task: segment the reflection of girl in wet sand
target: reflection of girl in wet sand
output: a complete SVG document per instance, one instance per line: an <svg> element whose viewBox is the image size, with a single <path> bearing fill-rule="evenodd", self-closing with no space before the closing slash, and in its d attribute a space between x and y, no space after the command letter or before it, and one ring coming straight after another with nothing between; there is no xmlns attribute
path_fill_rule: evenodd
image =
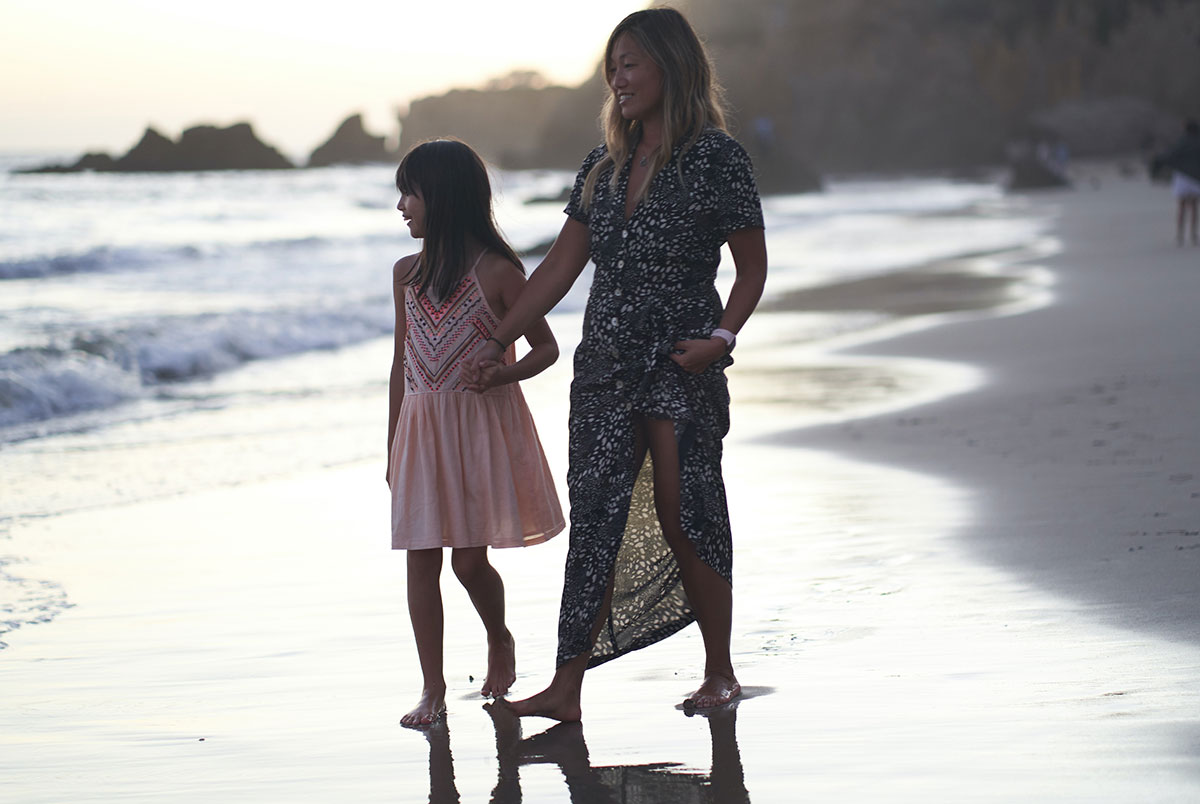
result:
<svg viewBox="0 0 1200 804"><path fill-rule="evenodd" d="M721 467L722 439L728 428L729 398L724 373L737 331L746 323L762 292L767 266L762 215L751 164L743 148L726 133L709 60L687 19L671 8L656 8L632 13L612 32L604 55L610 94L605 105L606 143L589 154L579 171L561 233L520 297L478 356L475 368L486 376L506 345L565 295L590 259L596 264L571 389L570 452L571 534L559 620L558 667L549 689L511 705L515 713L578 721L584 670L660 640L698 619L706 653L702 684L684 703L695 710L724 705L741 693L730 658L732 545ZM727 242L737 275L724 308L714 285L721 248Z"/></svg>

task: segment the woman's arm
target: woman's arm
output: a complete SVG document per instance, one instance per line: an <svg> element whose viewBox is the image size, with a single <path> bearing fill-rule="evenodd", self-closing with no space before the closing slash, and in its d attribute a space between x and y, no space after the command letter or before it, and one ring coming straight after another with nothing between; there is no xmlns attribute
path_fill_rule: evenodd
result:
<svg viewBox="0 0 1200 804"><path fill-rule="evenodd" d="M745 325L762 295L767 275L767 256L764 230L759 228L744 228L730 234L727 241L734 261L736 275L719 326L736 334ZM681 367L692 373L700 373L729 350L724 340L717 336L706 339L686 340L675 344L675 351L671 356Z"/></svg>
<svg viewBox="0 0 1200 804"><path fill-rule="evenodd" d="M521 359L510 365L493 362L479 369L473 382L467 386L468 390L480 392L488 388L530 378L542 372L557 360L559 351L554 335L544 317L538 317L526 330L524 335L531 348ZM514 264L502 259L480 265L477 274L482 285L486 285L485 293L493 307L503 316L518 302L528 283L525 277Z"/></svg>
<svg viewBox="0 0 1200 804"><path fill-rule="evenodd" d="M393 268L393 292L395 313L394 349L393 360L389 377L389 394L387 444L387 472L385 476L390 485L392 447L396 432L400 409L404 394L404 365L406 330L406 315L404 301L408 278L411 271L415 256L403 258L396 262Z"/></svg>
<svg viewBox="0 0 1200 804"><path fill-rule="evenodd" d="M719 327L737 333L745 325L762 295L767 275L767 256L764 229L746 228L731 233L727 241L735 264L735 279L725 306Z"/></svg>
<svg viewBox="0 0 1200 804"><path fill-rule="evenodd" d="M464 375L470 383L478 380L478 373L485 365L496 364L503 352L502 343L505 347L522 335L530 331L537 320L549 312L567 293L586 265L589 257L589 230L585 224L568 217L551 248L525 284L518 297L505 314L492 336L477 353L473 361L464 368Z"/></svg>

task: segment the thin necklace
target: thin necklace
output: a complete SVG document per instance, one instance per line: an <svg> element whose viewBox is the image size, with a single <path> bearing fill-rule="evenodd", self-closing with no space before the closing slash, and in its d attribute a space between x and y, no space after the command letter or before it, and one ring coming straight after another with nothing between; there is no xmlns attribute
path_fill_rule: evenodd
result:
<svg viewBox="0 0 1200 804"><path fill-rule="evenodd" d="M643 167L647 166L648 162L648 155L643 155L639 161L639 165Z"/></svg>

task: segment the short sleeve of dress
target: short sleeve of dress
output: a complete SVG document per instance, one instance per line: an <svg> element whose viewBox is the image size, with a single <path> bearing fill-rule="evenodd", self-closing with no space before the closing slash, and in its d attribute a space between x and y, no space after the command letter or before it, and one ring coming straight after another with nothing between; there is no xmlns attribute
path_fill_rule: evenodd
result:
<svg viewBox="0 0 1200 804"><path fill-rule="evenodd" d="M717 218L722 242L726 240L729 234L744 228L764 228L763 214L752 163L749 156L741 145L731 138L723 138L723 142L712 160L713 171L709 177L718 195Z"/></svg>
<svg viewBox="0 0 1200 804"><path fill-rule="evenodd" d="M583 190L586 179L593 166L603 158L607 151L606 146L602 145L592 150L584 160L577 174L568 203L564 211L567 216L584 224L589 225L589 210L584 207L582 199Z"/></svg>

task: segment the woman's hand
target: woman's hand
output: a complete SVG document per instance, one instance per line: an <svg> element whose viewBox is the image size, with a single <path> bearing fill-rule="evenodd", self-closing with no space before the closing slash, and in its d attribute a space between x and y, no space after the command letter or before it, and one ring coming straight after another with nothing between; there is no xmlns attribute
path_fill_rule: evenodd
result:
<svg viewBox="0 0 1200 804"><path fill-rule="evenodd" d="M698 374L703 372L711 364L727 353L728 349L726 342L718 336L706 339L687 340L676 342L670 355L671 359L689 373Z"/></svg>

